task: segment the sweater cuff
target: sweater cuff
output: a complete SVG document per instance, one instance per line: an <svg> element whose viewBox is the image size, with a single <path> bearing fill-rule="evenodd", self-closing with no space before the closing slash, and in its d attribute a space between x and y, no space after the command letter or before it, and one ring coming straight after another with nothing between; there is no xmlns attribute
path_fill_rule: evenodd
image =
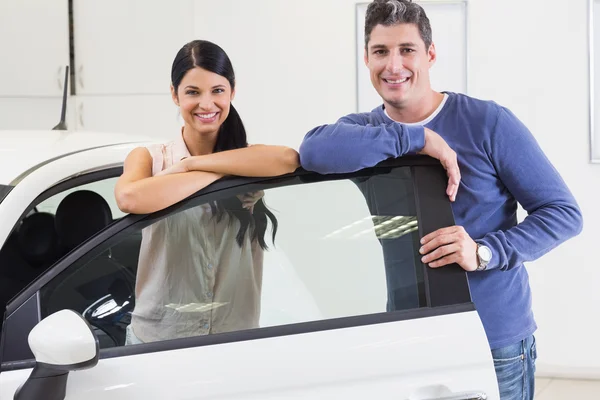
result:
<svg viewBox="0 0 600 400"><path fill-rule="evenodd" d="M418 153L424 148L425 144L425 140L424 127L419 125L413 126L402 125L406 135L409 139L408 153Z"/></svg>

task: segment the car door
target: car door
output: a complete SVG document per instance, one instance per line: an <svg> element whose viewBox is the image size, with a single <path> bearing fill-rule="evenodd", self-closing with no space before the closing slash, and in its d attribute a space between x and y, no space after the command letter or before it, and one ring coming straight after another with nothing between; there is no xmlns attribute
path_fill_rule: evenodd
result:
<svg viewBox="0 0 600 400"><path fill-rule="evenodd" d="M228 178L165 210L149 215L128 215L72 251L7 306L1 349L0 395L11 399L18 387L27 380L35 363L26 336L39 321L63 309L77 310L90 324L100 344L100 362L93 368L71 373L66 389L66 399L298 399L335 398L462 399L499 398L493 363L483 327L470 298L466 273L457 265L434 270L421 264L417 244L423 235L455 222L445 191L446 176L442 168L430 158L406 157L350 174L323 176L301 170L287 176L268 179ZM252 224L267 224L262 236L267 246L253 267L254 286L229 293L224 301L201 303L181 300L183 292L197 289L215 300L224 283L205 288L206 276L190 275L181 265L197 267L220 283L219 273L246 277L248 265L241 262L236 225L231 236L217 230L219 206L236 204L245 193L259 193L273 218L260 218L256 207ZM182 239L177 260L153 257L150 272L167 271L164 287L154 289L177 300L156 303L163 314L192 321L191 329L175 330L161 319L149 320L143 312L148 302L135 297L147 283L147 252L161 254ZM141 243L142 236L171 227L161 244L151 249ZM218 322L218 309L231 316ZM187 247L185 240L195 236L201 239ZM257 324L245 323L249 314L256 318ZM236 303L245 313L230 312ZM258 310L244 306L258 304Z"/></svg>

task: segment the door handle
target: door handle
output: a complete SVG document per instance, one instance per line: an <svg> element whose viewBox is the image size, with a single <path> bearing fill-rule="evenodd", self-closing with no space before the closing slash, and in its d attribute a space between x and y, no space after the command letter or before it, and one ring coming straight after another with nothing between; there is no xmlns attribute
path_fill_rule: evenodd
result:
<svg viewBox="0 0 600 400"><path fill-rule="evenodd" d="M428 399L426 400L487 400L487 394L483 392L469 392L465 393L458 393L447 396Z"/></svg>

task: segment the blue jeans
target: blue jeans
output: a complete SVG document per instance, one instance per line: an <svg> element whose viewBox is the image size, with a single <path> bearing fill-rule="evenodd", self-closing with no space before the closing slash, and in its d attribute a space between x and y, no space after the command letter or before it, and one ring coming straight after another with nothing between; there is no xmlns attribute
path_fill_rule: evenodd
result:
<svg viewBox="0 0 600 400"><path fill-rule="evenodd" d="M500 393L500 400L532 400L534 395L535 383L535 362L537 357L535 337L531 336L513 345L491 350L496 372Z"/></svg>

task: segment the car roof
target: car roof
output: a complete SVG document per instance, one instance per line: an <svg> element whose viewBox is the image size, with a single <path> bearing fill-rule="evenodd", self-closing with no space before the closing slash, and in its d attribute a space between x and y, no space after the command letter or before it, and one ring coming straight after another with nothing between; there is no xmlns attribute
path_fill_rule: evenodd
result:
<svg viewBox="0 0 600 400"><path fill-rule="evenodd" d="M27 172L54 159L66 156L70 154L100 147L106 147L138 142L142 143L157 142L157 139L139 135L122 133L108 132L55 131L51 130L43 131L21 131L17 130L9 131L0 131L2 138L0 146L0 185L13 185L17 183L15 180Z"/></svg>

